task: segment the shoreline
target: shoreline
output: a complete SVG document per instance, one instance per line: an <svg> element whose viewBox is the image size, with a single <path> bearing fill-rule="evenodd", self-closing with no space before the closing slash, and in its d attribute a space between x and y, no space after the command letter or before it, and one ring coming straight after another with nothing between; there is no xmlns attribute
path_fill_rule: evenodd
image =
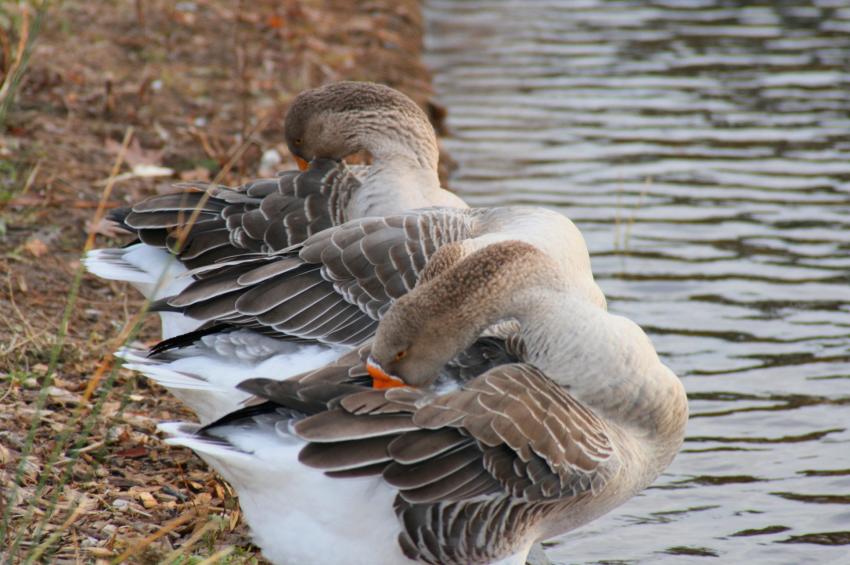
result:
<svg viewBox="0 0 850 565"><path fill-rule="evenodd" d="M283 170L294 166L283 141L282 119L289 101L301 90L333 80L373 80L398 88L416 100L439 122L445 114L431 102L431 76L423 62L423 16L419 0L375 0L356 6L341 0L296 3L265 0L234 10L234 3L218 0L172 3L161 0L120 4L109 10L78 0L52 7L35 46L17 101L0 132L0 158L13 183L3 185L0 269L9 274L0 299L0 343L7 344L0 359L0 383L5 409L0 416L0 484L13 482L42 385L52 373L53 380L12 512L12 520L3 547L11 547L17 537L21 556L52 534L57 537L43 549L50 562L71 562L81 557L103 564L130 551L123 561L135 563L159 562L192 539L185 553L202 559L230 546L232 563L257 562L231 491L190 452L162 445L154 429L159 421L192 418L175 399L121 369L112 384L107 370L90 403L84 395L122 327L143 303L134 288L84 275L54 374L49 367L59 326L86 237L86 230L129 128L134 134L107 207L122 206L161 191L178 182L211 180L231 159L237 147L260 124L244 152L221 182L232 185L260 176L262 155L274 150L283 159L274 167ZM118 246L128 241L100 228L94 247ZM146 344L155 338L159 324L150 316L137 339ZM67 443L58 450L66 463L48 466L51 451L68 431ZM70 456L69 448L79 439L83 454ZM40 539L31 537L44 515ZM167 523L172 530L156 538ZM36 517L25 517L34 506Z"/></svg>

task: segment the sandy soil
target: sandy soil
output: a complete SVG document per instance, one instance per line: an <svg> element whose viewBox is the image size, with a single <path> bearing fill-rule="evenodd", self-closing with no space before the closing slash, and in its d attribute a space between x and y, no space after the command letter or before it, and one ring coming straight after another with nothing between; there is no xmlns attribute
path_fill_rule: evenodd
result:
<svg viewBox="0 0 850 565"><path fill-rule="evenodd" d="M302 89L338 79L376 80L402 89L431 110L429 75L420 62L421 18L418 1L375 0L355 3L341 0L197 0L177 3L163 0L67 1L50 8L14 107L0 133L0 489L3 516L0 537L0 557L22 562L29 553L44 562L197 563L210 556L234 563L262 561L248 542L233 494L189 452L162 445L154 432L157 421L192 417L170 396L123 371L111 372L108 356L142 302L130 287L84 275L68 317L67 334L62 341L62 321L89 228L96 247L121 245L128 240L90 223L128 131L133 137L106 207L117 207L169 188L174 181L214 179L227 164L233 166L220 180L230 185L292 165L282 139L282 119L289 101ZM137 339L152 344L158 332L153 317L144 323ZM261 170L261 155L274 148L283 157L281 164ZM45 408L32 425L40 395ZM33 449L26 446L32 428ZM20 473L20 489L12 485Z"/></svg>

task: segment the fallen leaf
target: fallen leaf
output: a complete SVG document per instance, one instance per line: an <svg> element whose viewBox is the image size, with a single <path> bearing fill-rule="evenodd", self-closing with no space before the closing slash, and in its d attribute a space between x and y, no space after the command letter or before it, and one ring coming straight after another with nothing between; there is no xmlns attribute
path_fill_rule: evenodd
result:
<svg viewBox="0 0 850 565"><path fill-rule="evenodd" d="M189 170L182 171L179 176L184 181L197 181L206 182L210 180L210 173L209 169L200 166Z"/></svg>
<svg viewBox="0 0 850 565"><path fill-rule="evenodd" d="M45 254L48 250L48 246L41 240L37 238L33 238L24 243L24 249L28 252L35 257L40 257Z"/></svg>
<svg viewBox="0 0 850 565"><path fill-rule="evenodd" d="M148 492L141 492L137 494L139 498L145 508L148 509L152 508L158 505L158 502L155 497Z"/></svg>
<svg viewBox="0 0 850 565"><path fill-rule="evenodd" d="M284 19L278 15L275 14L268 17L266 23L270 28L275 29L281 29L284 25Z"/></svg>
<svg viewBox="0 0 850 565"><path fill-rule="evenodd" d="M50 386L47 391L49 396L56 401L65 404L76 404L80 402L80 396L73 393L65 389L55 386Z"/></svg>
<svg viewBox="0 0 850 565"><path fill-rule="evenodd" d="M128 147L124 155L124 161L133 169L139 166L149 165L153 165L157 166L161 164L161 160L164 152L163 150L149 150L142 148L137 138L134 138ZM112 139L108 138L105 143L106 150L113 155L118 155L121 150L122 144Z"/></svg>
<svg viewBox="0 0 850 565"><path fill-rule="evenodd" d="M106 548L96 547L88 547L83 549L95 557L113 557L114 553L113 551Z"/></svg>
<svg viewBox="0 0 850 565"><path fill-rule="evenodd" d="M116 452L115 456L121 457L132 458L138 458L145 457L148 453L147 448L143 447L133 447Z"/></svg>

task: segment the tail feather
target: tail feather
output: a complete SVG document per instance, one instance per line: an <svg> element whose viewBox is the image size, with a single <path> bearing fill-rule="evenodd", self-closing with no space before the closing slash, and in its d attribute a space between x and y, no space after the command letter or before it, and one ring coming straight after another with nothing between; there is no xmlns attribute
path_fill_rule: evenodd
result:
<svg viewBox="0 0 850 565"><path fill-rule="evenodd" d="M192 278L185 275L187 269L165 250L138 243L125 248L111 249L96 249L87 253L83 261L88 271L102 278L133 283L147 298L154 299L177 294L192 282Z"/></svg>
<svg viewBox="0 0 850 565"><path fill-rule="evenodd" d="M143 349L122 348L115 354L122 359L125 367L137 371L166 388L196 413L202 422L209 422L242 407L252 395L236 388L238 384L249 378L266 378L281 380L325 365L343 354L344 349L318 346L301 346L279 342L243 330L215 336L207 336L189 347L149 357Z"/></svg>
<svg viewBox="0 0 850 565"><path fill-rule="evenodd" d="M237 459L250 460L252 455L241 450L225 440L197 433L201 430L201 425L184 422L165 422L157 425L157 430L166 435L165 444L188 447L205 459L209 457L225 462Z"/></svg>
<svg viewBox="0 0 850 565"><path fill-rule="evenodd" d="M165 250L140 243L123 248L113 249L98 249L88 252L83 261L88 271L104 279L129 282L148 299L154 301L177 294L187 287L194 280L187 274L187 269ZM162 336L166 339L195 330L202 322L178 313L162 312L160 316L162 321Z"/></svg>
<svg viewBox="0 0 850 565"><path fill-rule="evenodd" d="M150 272L130 263L123 258L127 250L121 248L107 248L90 250L82 261L89 272L101 278L112 280L126 281L131 283L154 284L158 281Z"/></svg>

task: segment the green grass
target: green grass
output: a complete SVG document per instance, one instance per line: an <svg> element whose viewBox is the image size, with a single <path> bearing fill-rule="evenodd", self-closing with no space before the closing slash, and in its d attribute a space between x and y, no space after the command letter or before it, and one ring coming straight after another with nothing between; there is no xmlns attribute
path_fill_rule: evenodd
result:
<svg viewBox="0 0 850 565"><path fill-rule="evenodd" d="M25 75L33 49L44 23L50 3L50 0L20 0L16 2L0 2L0 32L4 35L8 49L9 60L5 61L6 68L2 69L3 73L3 80L0 84L0 128L5 124L6 117L15 100L22 81Z"/></svg>
<svg viewBox="0 0 850 565"><path fill-rule="evenodd" d="M17 388L30 390L29 419L21 444L17 466L12 471L10 484L4 484L0 498L0 560L8 558L16 563L50 563L67 542L67 535L79 513L86 511L82 497L76 497L80 485L96 480L98 467L109 463L114 444L106 433L100 442L96 441L99 428L114 429L123 422L124 411L136 389L136 380L128 379L122 385L118 377L120 363L107 364L99 379L90 377L91 396L68 408L59 426L49 416L48 403L57 375L64 376L64 367L79 361L79 352L69 345L69 324L78 307L84 267L79 263L67 292L64 310L56 328L5 359L12 362L0 376L0 395ZM135 562L154 562L203 564L220 563L258 563L250 550L231 546L220 547L223 534L229 530L230 523L214 515L193 514L195 531L175 552L160 555L147 538L135 541L120 539L114 555L120 555L122 549ZM109 346L126 345L133 341L141 328L147 302L139 314L128 321ZM74 476L75 465L85 453L90 459L87 477ZM112 416L105 416L105 403L118 399L121 404ZM39 445L46 426L55 431L48 445ZM14 186L21 186L21 178L31 176L18 174L19 169L10 167ZM22 333L33 332L24 314L19 313ZM115 164L110 178L115 179L123 157L123 150ZM32 477L30 465L34 459L40 463L37 475ZM102 203L108 201L112 183L103 192ZM25 507L19 506L18 494L26 492ZM122 147L126 148L132 136L130 127ZM101 207L95 214L95 221L104 214ZM94 242L90 236L83 251Z"/></svg>

